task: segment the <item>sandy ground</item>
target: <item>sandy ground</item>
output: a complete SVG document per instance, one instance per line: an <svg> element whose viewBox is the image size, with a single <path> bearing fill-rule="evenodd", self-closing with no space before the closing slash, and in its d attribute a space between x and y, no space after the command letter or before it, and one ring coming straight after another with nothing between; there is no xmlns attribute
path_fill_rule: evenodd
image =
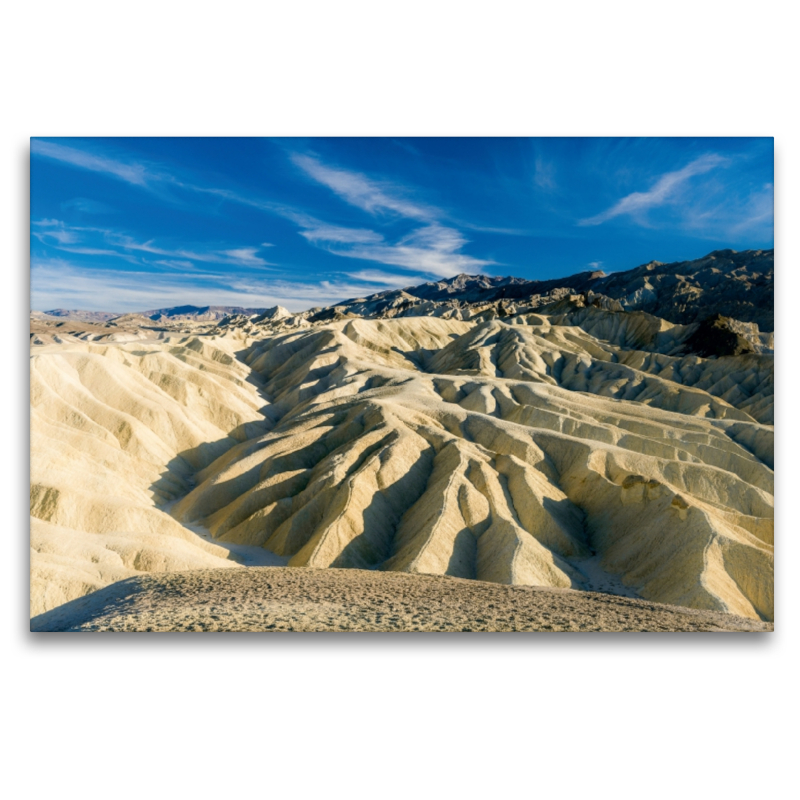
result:
<svg viewBox="0 0 800 800"><path fill-rule="evenodd" d="M616 596L563 589L505 585L441 576L345 569L255 567L239 570L203 570L142 576L124 580L31 619L31 631L501 631L770 631L774 625L718 612L702 611Z"/></svg>

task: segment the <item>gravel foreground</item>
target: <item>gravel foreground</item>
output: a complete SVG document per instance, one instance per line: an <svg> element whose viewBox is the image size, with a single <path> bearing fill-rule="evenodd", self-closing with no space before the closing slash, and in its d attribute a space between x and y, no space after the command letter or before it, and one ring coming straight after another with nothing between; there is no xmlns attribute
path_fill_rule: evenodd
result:
<svg viewBox="0 0 800 800"><path fill-rule="evenodd" d="M32 631L238 632L283 631L451 631L771 631L774 625L718 612L703 611L604 594L525 586L511 586L440 576L342 569L253 567L239 570L215 569L147 575L124 580L30 619Z"/></svg>

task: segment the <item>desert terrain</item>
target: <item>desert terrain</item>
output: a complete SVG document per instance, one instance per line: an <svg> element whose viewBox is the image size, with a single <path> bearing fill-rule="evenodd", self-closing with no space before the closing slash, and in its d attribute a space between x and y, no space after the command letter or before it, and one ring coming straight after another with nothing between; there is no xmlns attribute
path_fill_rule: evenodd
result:
<svg viewBox="0 0 800 800"><path fill-rule="evenodd" d="M151 574L131 578L65 604L32 619L33 631L182 632L259 632L264 631L325 632L514 632L518 631L667 632L730 631L755 632L771 630L772 624L723 613L653 603L602 593L494 583L432 575L331 568L256 567L232 571L200 570Z"/></svg>
<svg viewBox="0 0 800 800"><path fill-rule="evenodd" d="M468 276L355 299L322 310L179 308L114 316L35 312L31 317L31 628L111 630L764 630L773 621L774 335L772 331L772 251L719 251L695 262L651 264L608 276L596 272L545 282Z"/></svg>

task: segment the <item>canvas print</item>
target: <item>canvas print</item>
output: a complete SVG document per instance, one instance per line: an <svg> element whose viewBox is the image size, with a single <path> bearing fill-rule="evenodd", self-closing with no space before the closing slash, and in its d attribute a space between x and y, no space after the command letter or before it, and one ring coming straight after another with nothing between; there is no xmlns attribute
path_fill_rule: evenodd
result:
<svg viewBox="0 0 800 800"><path fill-rule="evenodd" d="M30 488L30 629L39 632L159 631L346 632L769 631L773 629L773 431L774 338L773 139L769 138L38 138L31 139Z"/></svg>

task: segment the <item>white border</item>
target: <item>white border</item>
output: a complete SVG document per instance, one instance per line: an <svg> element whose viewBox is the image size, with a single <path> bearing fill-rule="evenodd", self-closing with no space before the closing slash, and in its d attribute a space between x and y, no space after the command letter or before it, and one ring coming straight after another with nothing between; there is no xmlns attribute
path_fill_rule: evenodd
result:
<svg viewBox="0 0 800 800"><path fill-rule="evenodd" d="M792 587L798 545L790 507L796 416L792 413L794 337L797 203L796 26L779 3L702 2L529 4L460 2L250 4L47 2L15 6L4 15L2 216L11 319L12 375L2 395L10 450L2 461L5 507L13 510L5 531L3 632L10 788L26 786L21 795L214 796L248 789L299 797L324 792L354 796L465 795L544 791L603 798L634 791L649 797L785 795L797 700L792 664L797 664L797 592ZM777 632L771 636L553 637L196 637L38 638L27 635L26 479L27 293L28 236L27 149L30 135L775 135L776 149L779 391Z"/></svg>

